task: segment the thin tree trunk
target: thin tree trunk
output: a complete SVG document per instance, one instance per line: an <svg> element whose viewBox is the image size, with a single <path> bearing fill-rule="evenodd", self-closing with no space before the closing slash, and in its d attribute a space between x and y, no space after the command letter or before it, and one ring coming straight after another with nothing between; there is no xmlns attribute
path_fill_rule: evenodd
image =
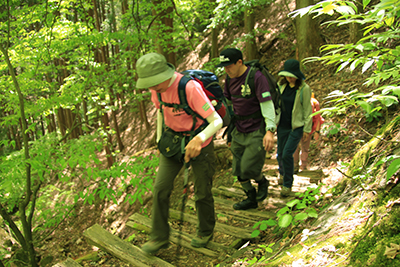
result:
<svg viewBox="0 0 400 267"><path fill-rule="evenodd" d="M300 16L296 17L296 33L298 53L298 60L301 61L306 57L315 56L319 55L319 48L322 42L322 39L319 33L319 28L316 22L311 15L305 15L301 17ZM312 0L296 0L296 9L298 9L312 5L315 2Z"/></svg>
<svg viewBox="0 0 400 267"><path fill-rule="evenodd" d="M218 43L218 38L219 30L216 26L216 28L213 28L211 33L212 35L212 41L211 54L211 58L217 58L219 55L219 51L218 53L219 48Z"/></svg>
<svg viewBox="0 0 400 267"><path fill-rule="evenodd" d="M246 60L250 60L258 58L258 55L256 41L254 34L255 20L253 9L248 9L247 7L244 13L245 31L248 37L246 39L246 48L245 52L246 56Z"/></svg>
<svg viewBox="0 0 400 267"><path fill-rule="evenodd" d="M109 134L109 129L110 125L108 115L105 111L102 115L102 122L103 130L108 133L107 134L107 144L105 144L105 148L107 161L109 169L112 165L113 165L114 161L112 154L112 137L110 133ZM104 46L103 46L99 48L95 51L98 51L98 55L97 62L101 63L106 65L106 71L108 68L108 52L106 47ZM96 0L93 0L93 14L96 24L95 24L97 31L101 32L101 23L99 11L101 10L98 7ZM111 98L113 97L111 93Z"/></svg>
<svg viewBox="0 0 400 267"><path fill-rule="evenodd" d="M353 23L349 24L349 33L350 37L349 38L349 42L354 44L358 42L362 37L362 33L361 28L359 23ZM362 13L363 11L363 5L361 1L362 0L356 0L355 3L358 9L358 13Z"/></svg>
<svg viewBox="0 0 400 267"><path fill-rule="evenodd" d="M29 162L30 157L29 150L28 137L26 131L28 127L25 115L24 98L14 71L14 67L11 64L7 49L2 46L4 45L0 43L0 51L4 54L4 59L9 69L14 86L16 91L18 95L19 103L19 109L21 118L22 130L24 149L25 165L26 169L25 192L25 198L20 201L19 206L19 216L23 228L24 236L26 241L27 249L29 256L29 260L32 267L38 267L36 260L36 254L33 243L32 234L32 229L30 224L26 219L26 208L30 203L32 204L32 209L34 209L34 204L31 203L32 189L31 188L32 179L31 178L31 166Z"/></svg>

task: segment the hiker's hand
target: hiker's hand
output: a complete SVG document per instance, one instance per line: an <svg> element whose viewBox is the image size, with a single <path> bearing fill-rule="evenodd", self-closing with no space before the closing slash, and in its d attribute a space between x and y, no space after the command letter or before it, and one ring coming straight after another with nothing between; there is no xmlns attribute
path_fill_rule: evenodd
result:
<svg viewBox="0 0 400 267"><path fill-rule="evenodd" d="M191 159L197 157L201 152L202 147L202 143L203 143L200 137L195 136L187 145L185 148L185 159L184 157L185 162L189 162L190 160Z"/></svg>
<svg viewBox="0 0 400 267"><path fill-rule="evenodd" d="M264 148L266 151L270 151L273 148L274 144L274 136L272 132L268 131L267 131L263 139L263 144Z"/></svg>
<svg viewBox="0 0 400 267"><path fill-rule="evenodd" d="M310 133L303 132L303 141L306 141L309 137Z"/></svg>

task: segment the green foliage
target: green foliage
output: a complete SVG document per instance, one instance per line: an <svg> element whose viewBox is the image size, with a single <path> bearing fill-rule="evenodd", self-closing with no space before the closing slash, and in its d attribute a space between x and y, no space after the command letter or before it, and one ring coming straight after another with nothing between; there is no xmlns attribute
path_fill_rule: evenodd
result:
<svg viewBox="0 0 400 267"><path fill-rule="evenodd" d="M251 259L246 258L243 260L246 264L247 265L251 266L255 264L265 264L269 262L266 257L265 255L264 255L259 258L255 257L254 258L250 260ZM254 250L254 252L272 253L273 251L272 246L276 245L274 244L276 243L272 243L268 245L258 245L259 248Z"/></svg>
<svg viewBox="0 0 400 267"><path fill-rule="evenodd" d="M210 25L209 26L210 28L214 28L218 26L226 26L230 24L237 23L243 19L243 12L247 9L252 9L258 6L267 5L273 2L272 0L247 0L243 1L231 0L221 0L217 1L218 5L214 10L214 16Z"/></svg>
<svg viewBox="0 0 400 267"><path fill-rule="evenodd" d="M116 163L111 169L104 169L95 165L101 164L96 155L102 148L104 144L100 135L92 135L82 136L78 139L74 139L64 143L59 143L56 134L47 134L40 139L31 143L31 158L24 162L23 151L17 151L3 158L0 167L0 201L10 213L17 207L25 192L24 178L26 175L25 162L30 163L32 168L32 186L40 182L45 185L41 190L36 200L36 211L33 224L36 232L42 232L49 228L55 227L68 216L74 215L72 211L78 200L82 197L83 203L96 204L96 199L112 201L119 204L124 193L124 201L128 201L132 205L136 200L143 204L143 195L152 189L155 173L155 169L158 165L158 157L152 156L132 158L130 163ZM80 180L80 185L86 185L84 191L76 191L77 184L76 179ZM111 186L117 183L117 187ZM128 188L133 188L129 192Z"/></svg>
<svg viewBox="0 0 400 267"><path fill-rule="evenodd" d="M344 93L340 91L335 91L330 95L332 107L320 111L335 114L340 114L351 107L363 114L368 122L379 120L387 109L399 103L400 91L400 77L399 73L400 65L399 57L400 53L400 46L396 45L400 38L400 5L398 0L382 0L374 2L370 7L371 0L362 0L364 12L359 11L353 1L333 0L331 1L323 1L311 6L293 12L292 16L302 16L306 14L312 14L317 16L326 14L331 15L336 13L340 16L335 20L327 22L327 24L341 26L355 23L363 27L363 37L355 43L339 44L328 44L322 47L323 56L306 59L309 63L317 60L329 64L337 65L337 72L347 70L352 72L357 69L363 73L368 71L373 74L366 78L364 85L369 86L374 85L378 88L371 90L367 93L362 93L357 90ZM399 163L396 159L389 168L387 176L392 176L399 168Z"/></svg>
<svg viewBox="0 0 400 267"><path fill-rule="evenodd" d="M270 219L257 222L253 227L254 230L251 235L254 238L260 235L262 231L266 231L268 227L273 227L286 228L290 226L290 225L295 226L299 225L299 223L306 220L311 217L312 218L317 218L318 214L316 210L310 206L318 200L316 196L320 194L321 184L317 188L313 188L309 187L305 192L301 193L296 193L298 198L292 200L285 204L287 205L281 209L277 213L277 220Z"/></svg>
<svg viewBox="0 0 400 267"><path fill-rule="evenodd" d="M398 159L393 160L389 166L387 170L387 180L389 180L399 169L400 171L400 158L396 158Z"/></svg>

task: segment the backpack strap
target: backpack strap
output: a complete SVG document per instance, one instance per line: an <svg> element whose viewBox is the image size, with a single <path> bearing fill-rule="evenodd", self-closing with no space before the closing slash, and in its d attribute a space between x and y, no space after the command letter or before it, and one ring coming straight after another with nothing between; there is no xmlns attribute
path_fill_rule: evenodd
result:
<svg viewBox="0 0 400 267"><path fill-rule="evenodd" d="M163 101L162 102L161 94L157 93L158 98L160 105L160 110L163 115L163 108L161 107L165 106L170 107L174 109L183 109L187 114L192 116L193 120L193 124L191 130L189 131L184 131L181 133L185 133L190 135L190 139L191 139L205 128L208 124L208 122L198 114L191 109L187 101L186 92L186 85L189 81L194 79L192 77L184 76L180 79L180 80L178 84L178 90L179 104L175 103L167 103ZM195 130L195 127L197 122L197 118L201 118L204 122L199 128ZM165 127L164 123L163 125L163 129Z"/></svg>
<svg viewBox="0 0 400 267"><path fill-rule="evenodd" d="M260 64L256 62L257 63L253 63L253 61L247 66L251 66L246 77L245 84L244 82L245 89L248 85L251 91L251 93L250 94L245 96L241 95L231 95L231 97L238 98L245 98L247 99L255 97L255 74L260 68ZM249 115L245 116L234 115L237 121L238 120L245 120L253 118L254 119L261 118L263 117L260 109L257 111ZM229 76L227 76L226 82L228 87L229 85Z"/></svg>
<svg viewBox="0 0 400 267"><path fill-rule="evenodd" d="M255 74L257 70L261 69L261 66L257 63L253 63L255 64L250 65L250 69L245 81L245 88L248 84L251 90L251 95L255 95Z"/></svg>

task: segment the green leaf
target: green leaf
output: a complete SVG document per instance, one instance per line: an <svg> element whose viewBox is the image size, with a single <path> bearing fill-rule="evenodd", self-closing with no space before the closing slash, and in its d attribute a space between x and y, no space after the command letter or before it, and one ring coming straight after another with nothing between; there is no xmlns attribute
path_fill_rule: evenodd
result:
<svg viewBox="0 0 400 267"><path fill-rule="evenodd" d="M304 203L299 203L296 205L296 209L300 210L303 209L307 208L307 205Z"/></svg>
<svg viewBox="0 0 400 267"><path fill-rule="evenodd" d="M364 8L369 4L371 0L363 0L363 8Z"/></svg>
<svg viewBox="0 0 400 267"><path fill-rule="evenodd" d="M375 61L375 59L374 61L373 59L368 61L363 65L362 69L362 73L363 73L370 68Z"/></svg>
<svg viewBox="0 0 400 267"><path fill-rule="evenodd" d="M330 3L329 4L323 7L322 12L323 13L330 15L333 15L334 13L334 11L337 7L337 5Z"/></svg>
<svg viewBox="0 0 400 267"><path fill-rule="evenodd" d="M296 199L295 199L291 201L290 200L287 204L286 202L286 206L291 207L289 208L293 208L296 204L300 203L300 200Z"/></svg>
<svg viewBox="0 0 400 267"><path fill-rule="evenodd" d="M390 164L390 165L387 170L387 180L389 180L400 168L400 158L399 158L395 160Z"/></svg>
<svg viewBox="0 0 400 267"><path fill-rule="evenodd" d="M344 15L353 15L355 14L355 10L352 7L348 6L340 6L336 8L336 11L341 14Z"/></svg>
<svg viewBox="0 0 400 267"><path fill-rule="evenodd" d="M268 225L266 225L265 223L260 225L260 229L261 231L265 231L268 227Z"/></svg>
<svg viewBox="0 0 400 267"><path fill-rule="evenodd" d="M279 227L284 228L288 227L291 223L293 220L293 219L292 215L288 214L284 214L279 220L278 223Z"/></svg>
<svg viewBox="0 0 400 267"><path fill-rule="evenodd" d="M281 215L289 211L290 211L289 207L285 206L285 207L281 209L277 212L277 213L278 218L280 214Z"/></svg>
<svg viewBox="0 0 400 267"><path fill-rule="evenodd" d="M318 213L314 212L308 212L308 215L309 217L318 218Z"/></svg>
<svg viewBox="0 0 400 267"><path fill-rule="evenodd" d="M251 233L251 237L254 238L260 235L261 232L260 231L256 229L257 230L255 230Z"/></svg>
<svg viewBox="0 0 400 267"><path fill-rule="evenodd" d="M294 218L295 221L303 221L307 219L308 218L308 214L303 212L302 213L296 214Z"/></svg>
<svg viewBox="0 0 400 267"><path fill-rule="evenodd" d="M268 219L265 223L269 226L274 226L278 223L276 221L272 219Z"/></svg>

